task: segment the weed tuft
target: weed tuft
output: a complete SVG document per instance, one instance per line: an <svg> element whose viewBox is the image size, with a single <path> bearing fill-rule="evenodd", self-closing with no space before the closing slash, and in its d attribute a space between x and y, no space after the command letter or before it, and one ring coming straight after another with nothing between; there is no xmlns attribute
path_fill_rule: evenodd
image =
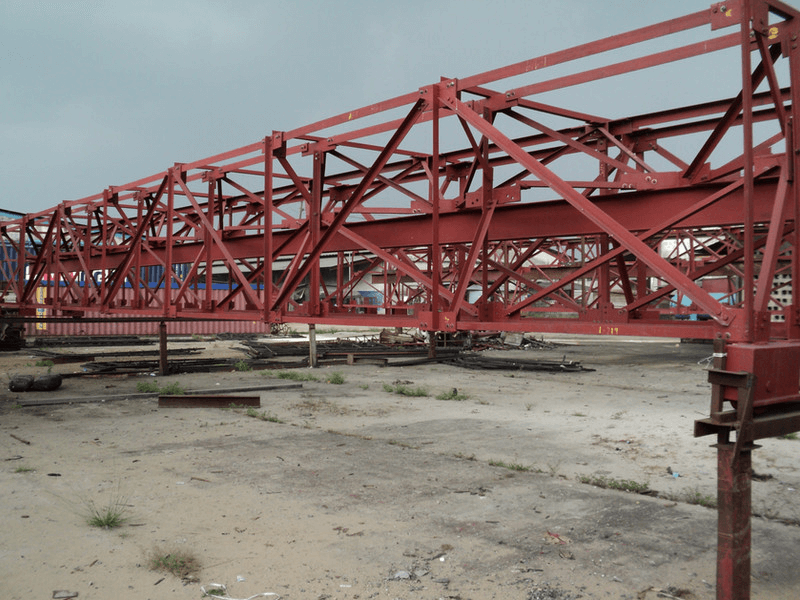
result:
<svg viewBox="0 0 800 600"><path fill-rule="evenodd" d="M160 389L158 383L155 381L142 381L137 383L136 388L138 392L143 393L158 393Z"/></svg>
<svg viewBox="0 0 800 600"><path fill-rule="evenodd" d="M22 466L18 466L14 471L14 473L28 473L33 472L36 470L34 468L30 467Z"/></svg>
<svg viewBox="0 0 800 600"><path fill-rule="evenodd" d="M710 508L717 508L717 499L715 495L711 494L704 494L697 488L691 488L685 490L680 494L676 496L669 496L674 501L681 501L690 504L698 505Z"/></svg>
<svg viewBox="0 0 800 600"><path fill-rule="evenodd" d="M491 466L499 467L514 471L524 472L528 472L532 470L532 467L527 466L517 463L508 463L504 461L494 460L489 460L488 464Z"/></svg>
<svg viewBox="0 0 800 600"><path fill-rule="evenodd" d="M464 394L460 394L456 388L452 388L450 391L439 393L436 397L437 400L450 401L463 401L468 399L468 396Z"/></svg>
<svg viewBox="0 0 800 600"><path fill-rule="evenodd" d="M235 370L240 372L251 371L252 367L247 361L243 360L238 360L234 365Z"/></svg>
<svg viewBox="0 0 800 600"><path fill-rule="evenodd" d="M159 391L160 395L181 395L185 394L185 390L179 382L174 382L161 387Z"/></svg>
<svg viewBox="0 0 800 600"><path fill-rule="evenodd" d="M327 377L326 382L330 384L340 385L345 383L345 377L339 372L333 372Z"/></svg>
<svg viewBox="0 0 800 600"><path fill-rule="evenodd" d="M411 397L424 397L429 395L429 393L425 388L418 386L415 389L403 384L392 385L384 383L383 388L385 392Z"/></svg>
<svg viewBox="0 0 800 600"><path fill-rule="evenodd" d="M255 418L262 421L277 423L284 423L276 416L271 414L264 411L258 412L254 407L248 407L245 414L249 417Z"/></svg>
<svg viewBox="0 0 800 600"><path fill-rule="evenodd" d="M122 496L118 491L111 496L107 503L100 505L91 499L84 499L85 516L87 524L93 527L107 529L111 529L119 527L128 521L129 517L126 514L128 509L127 498Z"/></svg>
<svg viewBox="0 0 800 600"><path fill-rule="evenodd" d="M641 494L645 494L650 492L649 484L645 482L637 482L633 480L618 479L610 478L605 476L589 475L581 475L577 477L579 482L602 488Z"/></svg>
<svg viewBox="0 0 800 600"><path fill-rule="evenodd" d="M166 572L171 574L179 578L184 578L200 569L200 565L199 561L191 551L181 549L177 550L166 551L156 548L151 554L148 561L151 570Z"/></svg>
<svg viewBox="0 0 800 600"><path fill-rule="evenodd" d="M275 374L276 378L295 381L319 381L318 377L311 373L302 372L296 371L280 371Z"/></svg>

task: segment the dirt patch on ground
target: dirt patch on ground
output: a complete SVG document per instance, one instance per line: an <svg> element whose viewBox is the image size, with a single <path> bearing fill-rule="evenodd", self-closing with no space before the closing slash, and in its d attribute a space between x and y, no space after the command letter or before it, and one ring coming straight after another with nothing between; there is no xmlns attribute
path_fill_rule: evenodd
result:
<svg viewBox="0 0 800 600"><path fill-rule="evenodd" d="M142 377L70 377L56 393L4 394L0 419L0 574L6 599L51 598L56 590L80 593L79 598L200 598L211 583L224 584L230 597L243 598L267 592L294 599L541 599L608 598L651 600L662 591L679 598L713 599L716 557L716 511L686 500L712 501L716 492L716 455L708 440L692 438L692 421L707 415L710 393L701 361L711 354L710 347L698 344L562 338L554 351L517 352L527 358L578 360L596 371L580 373L483 372L436 364L400 368L360 365L301 370L318 378L297 388L262 391L260 409L159 409L155 398L133 398ZM800 511L797 439L769 439L754 454L753 505L760 517L753 518L753 599L796 599L799 582L797 542ZM224 389L281 383L274 370L177 375L158 379L160 385L177 382L186 389ZM187 550L202 567L186 580L148 568L155 551L176 556ZM121 508L126 523L110 530L88 526L84 517L90 505ZM25 351L1 355L3 373L42 371ZM17 407L19 399L106 398L79 404ZM652 496L604 489L582 481L645 484ZM398 380L429 395L406 396L391 392ZM235 343L215 342L212 352L243 356ZM460 400L435 399L456 387ZM343 374L344 384L326 383L333 371ZM52 370L67 372L81 367L57 364Z"/></svg>

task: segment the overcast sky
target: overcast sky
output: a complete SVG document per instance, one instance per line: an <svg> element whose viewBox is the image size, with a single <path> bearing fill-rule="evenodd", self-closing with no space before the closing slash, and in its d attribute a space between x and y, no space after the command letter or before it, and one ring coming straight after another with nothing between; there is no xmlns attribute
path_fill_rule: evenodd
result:
<svg viewBox="0 0 800 600"><path fill-rule="evenodd" d="M440 76L463 77L571 46L704 9L712 4L705 0L521 0L385 1L161 0L152 1L0 0L0 208L32 213L161 171L177 162L187 162L257 141L274 130L286 130L438 82ZM675 89L675 105L682 103L681 92L714 79L708 75L687 77L684 90ZM731 93L725 88L716 98Z"/></svg>

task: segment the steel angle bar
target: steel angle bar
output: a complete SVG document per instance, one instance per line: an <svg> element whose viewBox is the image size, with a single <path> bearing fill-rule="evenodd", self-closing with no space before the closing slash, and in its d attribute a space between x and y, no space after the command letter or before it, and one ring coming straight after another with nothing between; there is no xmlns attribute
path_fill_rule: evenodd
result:
<svg viewBox="0 0 800 600"><path fill-rule="evenodd" d="M468 90L500 80L554 66L589 56L614 50L645 41L711 24L711 11L703 10L692 14L580 45L567 49L520 62L459 80L459 90ZM730 25L736 25L737 21L731 19ZM738 5L738 1L734 0L731 4Z"/></svg>

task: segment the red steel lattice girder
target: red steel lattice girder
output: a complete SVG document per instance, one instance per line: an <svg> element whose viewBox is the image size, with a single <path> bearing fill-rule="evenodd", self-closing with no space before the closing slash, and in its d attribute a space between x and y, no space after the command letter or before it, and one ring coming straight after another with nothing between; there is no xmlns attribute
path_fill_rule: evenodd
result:
<svg viewBox="0 0 800 600"><path fill-rule="evenodd" d="M420 328L435 331L490 330L649 335L717 339L710 418L695 422L695 435L718 434L720 516L717 597L724 600L749 599L750 452L753 440L800 429L798 370L800 363L800 295L791 292L800 275L800 186L800 111L799 12L774 0L732 0L680 18L461 79L450 79L287 132L276 131L257 143L189 163L0 226L0 302L28 316L42 309L54 315L107 314L111 317L232 319ZM740 91L731 97L610 119L588 104L598 82L636 75L644 79L635 99L647 103L663 66L718 52L735 59L716 62L740 67ZM368 311L356 299L356 289L379 291L382 302ZM704 92L709 84L682 80L672 84ZM669 45L675 33L696 35L692 43ZM222 300L211 289L221 283L229 287ZM235 300L246 309L230 311Z"/></svg>
<svg viewBox="0 0 800 600"><path fill-rule="evenodd" d="M796 337L799 299L781 293L799 270L792 250L797 243L796 132L797 11L779 2L726 2L684 17L462 79L453 79L290 131L276 132L257 143L191 163L177 164L161 173L3 225L0 264L4 305L29 314L35 309L75 316L100 310L110 316L227 319L418 327L431 330L522 330L659 335L750 341ZM552 91L583 99L594 83L639 73L650 86L656 67L739 47L742 57L742 92L731 98L612 119L562 94L553 102ZM366 286L384 298L376 311L363 312L355 294ZM699 41L664 48L671 34L690 31ZM223 281L230 289L224 299L213 299L210 289ZM601 66L581 69L575 61L588 58ZM236 298L244 299L246 310L228 310ZM656 52L638 49L653 41L663 42Z"/></svg>

